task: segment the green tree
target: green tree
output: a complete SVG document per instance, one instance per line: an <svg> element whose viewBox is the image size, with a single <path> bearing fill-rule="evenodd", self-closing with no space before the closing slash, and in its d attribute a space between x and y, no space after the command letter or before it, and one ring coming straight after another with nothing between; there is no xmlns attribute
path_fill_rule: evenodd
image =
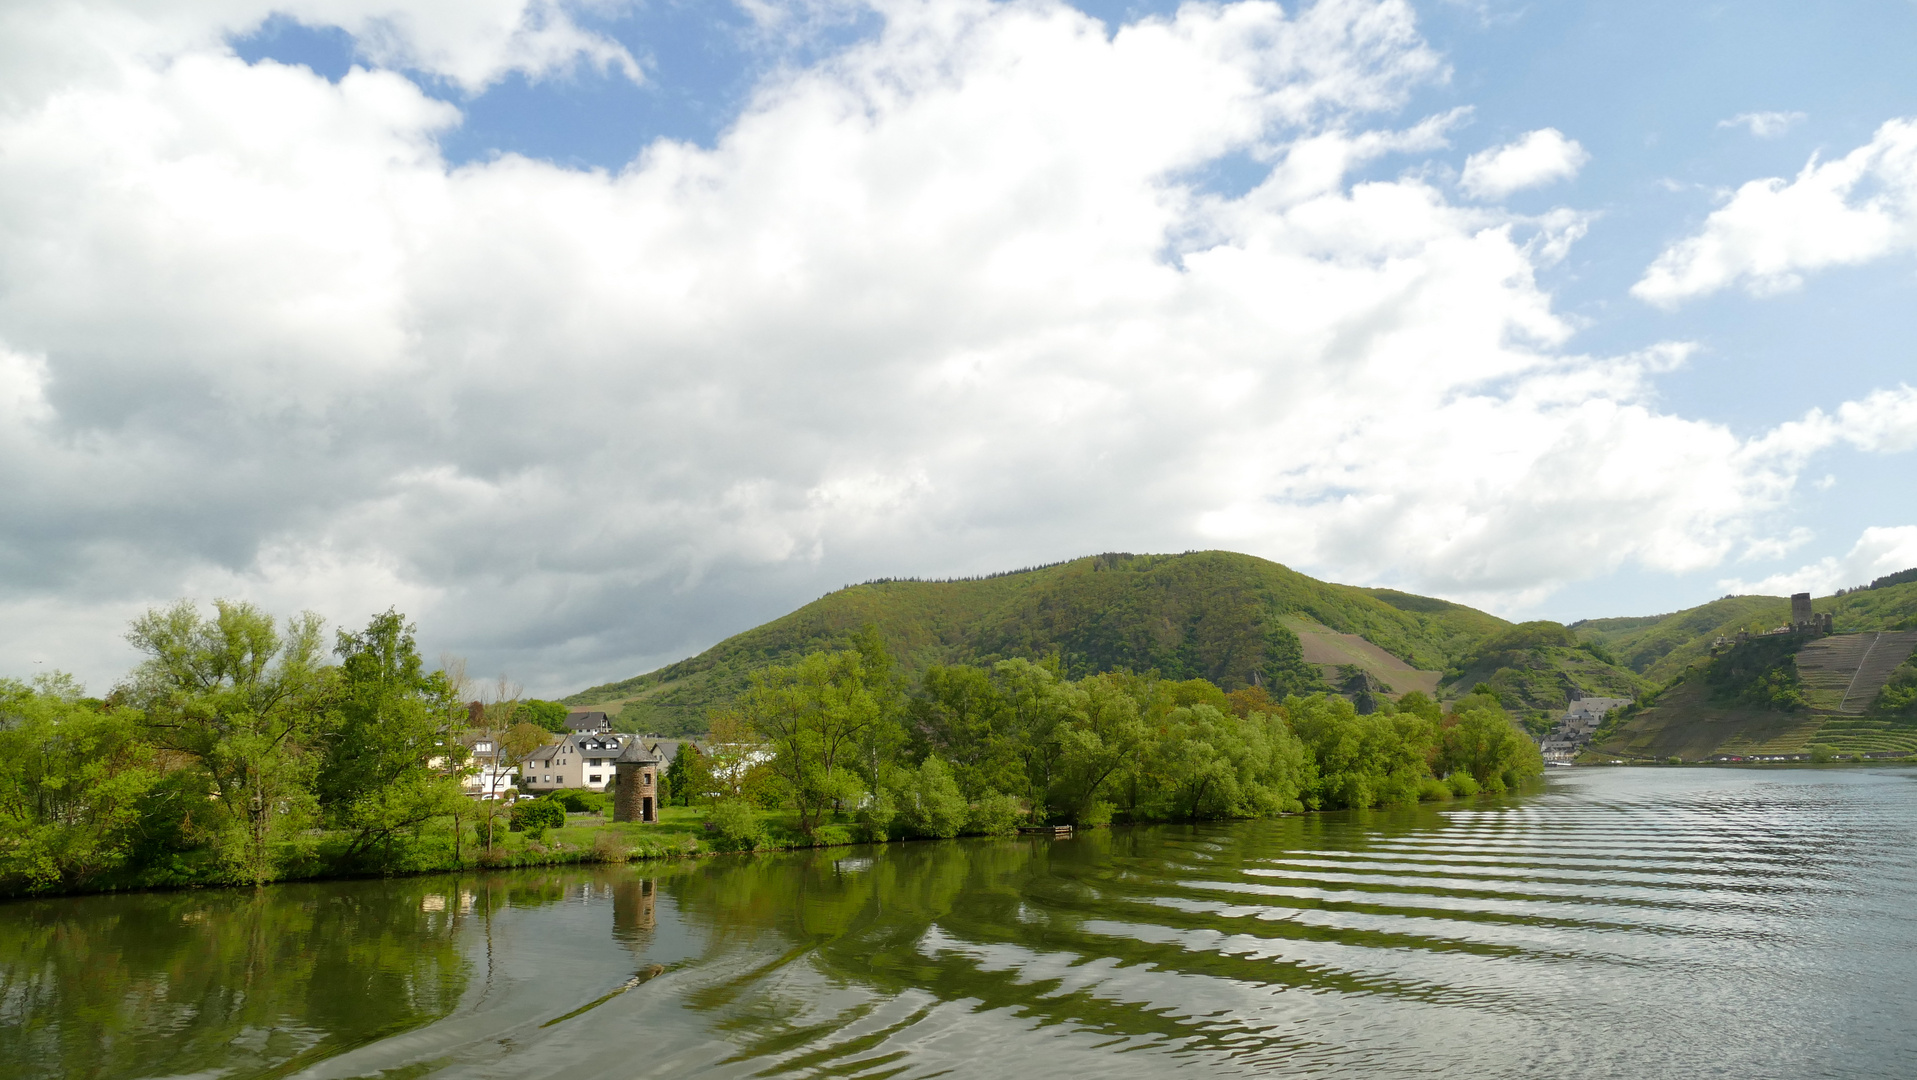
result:
<svg viewBox="0 0 1917 1080"><path fill-rule="evenodd" d="M1102 824L1110 820L1109 784L1121 770L1138 764L1148 742L1137 699L1127 692L1122 678L1096 674L1066 688L1066 711L1051 733L1058 746L1055 770L1045 803L1056 818L1080 824Z"/></svg>
<svg viewBox="0 0 1917 1080"><path fill-rule="evenodd" d="M888 769L885 787L890 802L897 807L897 822L906 835L930 838L950 838L958 835L965 826L970 808L960 790L949 766L937 756L928 756L915 771L894 767Z"/></svg>
<svg viewBox="0 0 1917 1080"><path fill-rule="evenodd" d="M957 782L969 798L981 798L991 792L1024 790L1024 769L1010 737L1008 707L998 682L984 669L961 666L934 666L922 677L920 691L907 706L907 720L917 756L935 753L950 764Z"/></svg>
<svg viewBox="0 0 1917 1080"><path fill-rule="evenodd" d="M0 678L0 889L11 892L80 888L126 863L136 840L142 804L160 776L150 746L145 743L137 711L82 700L79 686L62 673L37 678L32 686Z"/></svg>
<svg viewBox="0 0 1917 1080"><path fill-rule="evenodd" d="M1056 779L1063 747L1056 735L1071 705L1067 685L1059 676L1056 658L1040 665L1020 658L998 662L992 670L1005 706L997 736L1004 748L1017 762L1021 792L1029 804L1042 813Z"/></svg>
<svg viewBox="0 0 1917 1080"><path fill-rule="evenodd" d="M767 743L773 753L772 769L781 780L803 831L813 833L827 812L858 800L866 792L858 771L860 752L869 746L873 727L885 720L883 706L868 677L865 658L856 650L811 653L795 665L770 667L754 674L752 685L740 701L740 713Z"/></svg>
<svg viewBox="0 0 1917 1080"><path fill-rule="evenodd" d="M681 806L690 806L694 785L695 759L702 757L693 743L689 740L680 744L664 772L665 800L668 804L675 797Z"/></svg>
<svg viewBox="0 0 1917 1080"><path fill-rule="evenodd" d="M1438 726L1420 715L1392 710L1360 715L1346 698L1325 695L1288 699L1285 707L1309 757L1305 804L1320 808L1366 808L1379 805L1415 805L1426 778L1430 777L1429 759L1436 747Z"/></svg>
<svg viewBox="0 0 1917 1080"><path fill-rule="evenodd" d="M537 699L526 699L515 702L512 712L512 722L517 723L529 723L537 725L552 733L563 734L568 730L565 722L570 712L570 708L562 703Z"/></svg>
<svg viewBox="0 0 1917 1080"><path fill-rule="evenodd" d="M1176 820L1265 816L1299 808L1305 780L1304 746L1276 713L1257 712L1243 718L1206 703L1174 709L1158 723L1156 741L1140 774L1146 796L1133 800L1132 815L1141 820Z"/></svg>
<svg viewBox="0 0 1917 1080"><path fill-rule="evenodd" d="M1440 772L1461 771L1470 774L1483 789L1499 793L1544 770L1538 746L1514 725L1508 713L1479 696L1463 698L1462 707L1443 730L1438 766Z"/></svg>
<svg viewBox="0 0 1917 1080"><path fill-rule="evenodd" d="M230 878L258 884L276 877L281 862L275 845L300 837L315 810L310 788L315 760L306 740L322 711L333 673L323 662L322 620L310 612L288 620L282 634L268 614L248 603L217 600L213 618L207 618L188 600L148 612L134 622L126 639L148 657L135 670L125 696L145 709L155 745L188 757L210 780L213 798L226 817L215 841Z"/></svg>
<svg viewBox="0 0 1917 1080"><path fill-rule="evenodd" d="M443 672L427 672L417 652L414 628L392 609L373 617L363 632L339 632L335 652L340 659L339 672L318 740L323 759L316 778L316 793L328 823L348 834L347 860L360 861L378 854L383 863L392 863L394 841L405 832L415 832L435 818L458 815L466 807L461 781L467 755L459 739L467 712Z"/></svg>

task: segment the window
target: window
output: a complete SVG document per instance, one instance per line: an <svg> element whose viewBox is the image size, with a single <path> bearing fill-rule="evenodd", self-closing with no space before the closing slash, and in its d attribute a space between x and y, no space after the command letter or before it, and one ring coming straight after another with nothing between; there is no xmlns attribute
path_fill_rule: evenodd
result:
<svg viewBox="0 0 1917 1080"><path fill-rule="evenodd" d="M594 783L598 783L602 782L602 776L599 774L594 774L589 777L590 782Z"/></svg>

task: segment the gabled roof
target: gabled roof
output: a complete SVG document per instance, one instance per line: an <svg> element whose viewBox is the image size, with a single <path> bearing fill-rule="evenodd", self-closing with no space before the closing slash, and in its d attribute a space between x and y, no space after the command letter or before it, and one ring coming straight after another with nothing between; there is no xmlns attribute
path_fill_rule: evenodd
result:
<svg viewBox="0 0 1917 1080"><path fill-rule="evenodd" d="M602 711L583 711L569 713L564 723L568 729L575 732L588 732L609 731L611 727L611 720L608 714Z"/></svg>
<svg viewBox="0 0 1917 1080"><path fill-rule="evenodd" d="M637 743L637 737L607 732L573 732L556 736L533 752L530 757L547 756L569 746L585 755L614 756L629 743Z"/></svg>

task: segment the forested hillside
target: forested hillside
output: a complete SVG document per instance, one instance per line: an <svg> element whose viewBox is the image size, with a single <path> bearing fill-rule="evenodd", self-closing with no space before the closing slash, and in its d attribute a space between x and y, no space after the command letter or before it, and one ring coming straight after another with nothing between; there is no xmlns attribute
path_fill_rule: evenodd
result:
<svg viewBox="0 0 1917 1080"><path fill-rule="evenodd" d="M1205 678L1230 691L1256 683L1278 694L1324 688L1322 669L1305 661L1297 635L1279 620L1301 615L1340 634L1357 634L1415 669L1439 673L1471 655L1481 642L1510 624L1481 611L1435 599L1322 582L1267 560L1230 552L1197 552L1180 555L1105 554L1021 572L963 581L883 580L842 589L781 618L726 640L697 656L635 678L598 686L566 699L571 705L625 705L620 726L663 733L700 729L708 709L732 701L756 669L840 645L864 625L874 625L909 676L936 664L984 664L1008 658L1038 659L1055 652L1072 678L1111 670L1152 671L1172 679Z"/></svg>

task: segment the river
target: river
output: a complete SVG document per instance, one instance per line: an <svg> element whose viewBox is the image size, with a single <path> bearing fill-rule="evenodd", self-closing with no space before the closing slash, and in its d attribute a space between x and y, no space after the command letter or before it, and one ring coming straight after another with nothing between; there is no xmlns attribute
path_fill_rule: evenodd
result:
<svg viewBox="0 0 1917 1080"><path fill-rule="evenodd" d="M1343 1077L1917 1077L1917 771L1851 767L1843 770L1581 769L1554 773L1543 793L1404 811L1305 815L1270 821L1088 831L1073 839L969 840L581 869L15 902L0 905L0 1069L4 1077L660 1077L794 1075L909 1077L1280 1075Z"/></svg>

